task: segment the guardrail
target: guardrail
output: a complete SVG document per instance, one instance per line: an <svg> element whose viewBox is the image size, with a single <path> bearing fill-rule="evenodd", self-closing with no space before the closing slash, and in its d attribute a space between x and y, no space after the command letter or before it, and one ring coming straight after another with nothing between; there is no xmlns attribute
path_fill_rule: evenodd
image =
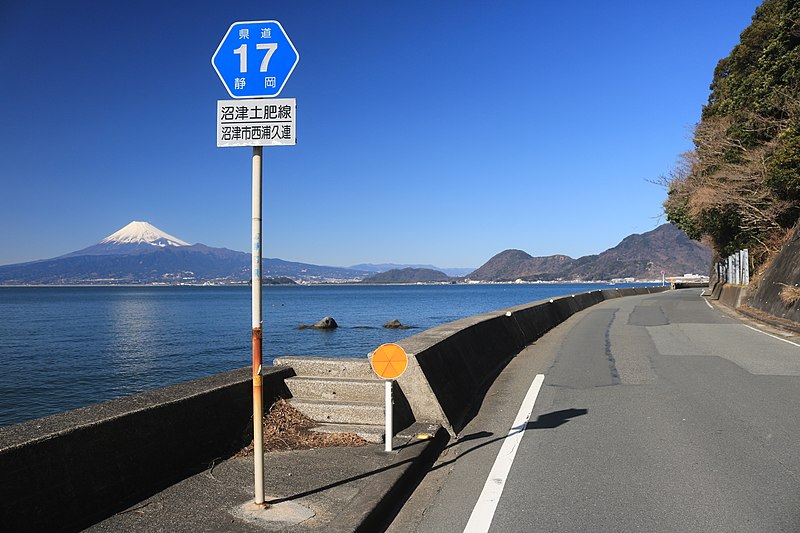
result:
<svg viewBox="0 0 800 533"><path fill-rule="evenodd" d="M738 285L748 285L750 281L750 274L749 253L748 249L743 249L716 263L715 267L718 281L722 283L726 283Z"/></svg>

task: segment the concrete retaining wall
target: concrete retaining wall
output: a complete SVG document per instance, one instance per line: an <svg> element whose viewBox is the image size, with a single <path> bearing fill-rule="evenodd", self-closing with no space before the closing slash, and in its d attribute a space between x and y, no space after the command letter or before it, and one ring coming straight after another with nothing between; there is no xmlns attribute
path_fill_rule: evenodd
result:
<svg viewBox="0 0 800 533"><path fill-rule="evenodd" d="M800 287L800 221L793 230L792 235L782 248L779 254L765 271L749 303L751 307L761 312L766 313L782 321L789 321L796 326L800 326L800 300L788 301L781 297L782 291L790 287Z"/></svg>
<svg viewBox="0 0 800 533"><path fill-rule="evenodd" d="M214 460L230 455L237 446L252 438L251 369L242 369L6 427L0 429L0 523L5 531L59 531L80 529L112 515L184 478L209 466ZM272 369L264 377L265 404L270 405L278 395L287 395L283 379L291 374L291 369Z"/></svg>
<svg viewBox="0 0 800 533"><path fill-rule="evenodd" d="M459 320L428 330L397 342L409 356L409 365L405 373L397 380L411 407L417 421L441 424L452 434L457 434L472 417L480 405L485 392L508 361L523 348L577 312L608 299L632 295L653 293L668 290L668 286L594 291L550 300L545 300Z"/></svg>
<svg viewBox="0 0 800 533"><path fill-rule="evenodd" d="M745 303L748 294L747 287L742 285L720 284L711 295L725 305L734 309L738 308Z"/></svg>

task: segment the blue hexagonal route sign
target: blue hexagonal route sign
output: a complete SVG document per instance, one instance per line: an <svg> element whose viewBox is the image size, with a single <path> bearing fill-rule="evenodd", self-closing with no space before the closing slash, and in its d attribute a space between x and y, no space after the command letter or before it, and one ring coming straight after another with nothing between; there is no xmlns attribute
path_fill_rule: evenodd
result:
<svg viewBox="0 0 800 533"><path fill-rule="evenodd" d="M231 97L236 98L274 97L279 95L299 60L299 55L293 44L279 22L273 20L234 22L224 36L212 58L212 64Z"/></svg>

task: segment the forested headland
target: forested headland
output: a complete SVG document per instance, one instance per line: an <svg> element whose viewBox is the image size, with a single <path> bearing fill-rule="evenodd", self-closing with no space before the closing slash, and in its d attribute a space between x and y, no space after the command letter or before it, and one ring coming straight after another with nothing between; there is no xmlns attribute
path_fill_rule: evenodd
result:
<svg viewBox="0 0 800 533"><path fill-rule="evenodd" d="M676 166L662 180L669 194L664 206L668 220L685 231L691 238L708 242L718 257L724 257L740 249L749 248L755 268L767 263L780 249L800 216L800 47L800 0L766 0L757 8L750 25L740 34L740 41L727 57L720 60L713 74L710 96L693 131L694 149L680 155Z"/></svg>

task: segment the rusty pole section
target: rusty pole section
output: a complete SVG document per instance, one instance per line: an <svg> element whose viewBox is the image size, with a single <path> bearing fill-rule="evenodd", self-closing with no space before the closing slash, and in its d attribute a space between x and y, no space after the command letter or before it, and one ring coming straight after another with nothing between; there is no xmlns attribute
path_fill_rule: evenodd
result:
<svg viewBox="0 0 800 533"><path fill-rule="evenodd" d="M252 302L252 361L254 456L255 504L265 506L264 483L263 417L263 398L261 369L262 365L262 346L263 342L262 327L262 167L262 146L254 146L252 160L252 264L251 268Z"/></svg>

